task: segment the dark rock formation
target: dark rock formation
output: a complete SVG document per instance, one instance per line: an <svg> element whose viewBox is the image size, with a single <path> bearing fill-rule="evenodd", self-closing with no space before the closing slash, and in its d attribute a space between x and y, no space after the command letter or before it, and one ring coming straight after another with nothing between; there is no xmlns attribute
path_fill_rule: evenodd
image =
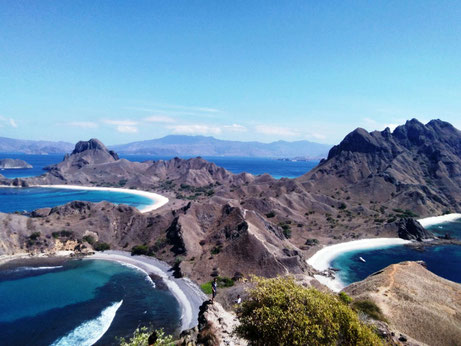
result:
<svg viewBox="0 0 461 346"><path fill-rule="evenodd" d="M398 226L398 236L403 239L409 240L413 240L422 241L423 239L427 239L434 238L433 233L423 227L418 221L413 218L404 218L399 221Z"/></svg>
<svg viewBox="0 0 461 346"><path fill-rule="evenodd" d="M4 158L6 159L0 159L0 169L29 169L34 167L25 161L18 159Z"/></svg>
<svg viewBox="0 0 461 346"><path fill-rule="evenodd" d="M461 211L461 132L448 123L440 120L433 120L425 125L413 118L391 132L388 128L383 131L368 132L360 128L347 135L341 143L330 150L328 158L312 171L297 179L305 188L328 194L338 189L347 190L351 200L365 204L371 201L393 208L405 208L421 215L434 215L446 210Z"/></svg>

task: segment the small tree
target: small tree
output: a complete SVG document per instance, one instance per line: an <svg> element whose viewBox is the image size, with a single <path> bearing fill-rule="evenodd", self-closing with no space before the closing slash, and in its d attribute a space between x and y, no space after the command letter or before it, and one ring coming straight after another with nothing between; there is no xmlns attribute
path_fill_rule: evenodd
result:
<svg viewBox="0 0 461 346"><path fill-rule="evenodd" d="M137 328L134 332L132 337L128 341L123 338L120 339L120 346L147 346L149 345L148 341L149 337L152 333L152 330L150 330L146 327L140 327L142 328ZM174 346L173 337L170 335L165 335L163 329L158 329L160 330L156 330L157 338L156 342L152 345L157 346Z"/></svg>
<svg viewBox="0 0 461 346"><path fill-rule="evenodd" d="M357 314L336 296L324 293L312 288L308 289L296 284L292 278L278 278L274 279L252 278L256 286L249 290L249 298L242 304L239 316L241 324L236 330L237 334L248 340L254 345L382 345L381 340L369 327L360 322Z"/></svg>

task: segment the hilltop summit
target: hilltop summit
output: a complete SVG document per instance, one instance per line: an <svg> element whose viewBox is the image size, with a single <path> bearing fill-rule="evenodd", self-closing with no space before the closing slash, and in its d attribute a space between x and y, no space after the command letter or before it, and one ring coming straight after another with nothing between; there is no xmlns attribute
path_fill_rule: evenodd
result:
<svg viewBox="0 0 461 346"><path fill-rule="evenodd" d="M362 203L386 203L390 205L404 207L423 213L435 213L446 210L459 211L461 206L458 202L461 198L461 132L448 123L440 120L433 120L425 125L413 118L397 128L392 132L388 129L370 132L359 128L347 135L342 142L331 149L327 159L321 162L319 166L298 179L309 190L315 189L328 194L338 189L347 190L349 198Z"/></svg>

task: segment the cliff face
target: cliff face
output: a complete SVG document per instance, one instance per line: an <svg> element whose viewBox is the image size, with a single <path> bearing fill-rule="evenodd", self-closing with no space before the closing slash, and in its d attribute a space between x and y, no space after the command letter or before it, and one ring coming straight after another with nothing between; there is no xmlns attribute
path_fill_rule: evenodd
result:
<svg viewBox="0 0 461 346"><path fill-rule="evenodd" d="M352 200L366 204L371 202L411 209L422 215L436 214L446 210L461 211L461 132L448 123L435 119L425 125L414 119L399 127L392 132L388 129L381 132L375 131L370 133L360 128L347 135L341 143L330 150L327 160L323 161L317 168L298 179L309 190L319 190L324 193L330 193L336 189L347 190L348 197Z"/></svg>
<svg viewBox="0 0 461 346"><path fill-rule="evenodd" d="M461 339L461 285L441 278L430 272L421 264L417 262L403 262L398 264L391 265L361 281L346 287L344 291L356 299L370 299L378 305L389 322L390 326L420 342L431 345L458 345Z"/></svg>

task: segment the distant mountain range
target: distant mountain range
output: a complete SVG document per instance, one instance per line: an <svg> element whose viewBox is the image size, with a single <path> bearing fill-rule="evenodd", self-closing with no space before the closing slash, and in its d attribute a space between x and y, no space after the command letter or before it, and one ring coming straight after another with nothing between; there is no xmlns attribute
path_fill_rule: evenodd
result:
<svg viewBox="0 0 461 346"><path fill-rule="evenodd" d="M230 141L217 139L213 137L199 136L171 135L162 138L136 142L126 144L110 146L111 149L122 155L134 154L164 156L222 156L255 157L291 158L320 159L326 157L331 146L303 140L294 142L280 141L269 143ZM66 142L37 141L29 140L22 140L0 137L0 152L9 153L43 154L68 153L73 150L74 145Z"/></svg>
<svg viewBox="0 0 461 346"><path fill-rule="evenodd" d="M13 153L36 154L55 154L66 153L71 152L74 148L74 144L60 141L59 142L47 141L24 140L8 138L4 137L0 137L0 153Z"/></svg>
<svg viewBox="0 0 461 346"><path fill-rule="evenodd" d="M331 146L303 140L294 142L280 141L269 143L220 140L213 137L201 136L170 135L163 138L130 143L122 145L110 146L110 148L120 154L143 154L172 156L227 156L250 157L264 157L285 158L300 157L314 159L318 159L326 157Z"/></svg>

